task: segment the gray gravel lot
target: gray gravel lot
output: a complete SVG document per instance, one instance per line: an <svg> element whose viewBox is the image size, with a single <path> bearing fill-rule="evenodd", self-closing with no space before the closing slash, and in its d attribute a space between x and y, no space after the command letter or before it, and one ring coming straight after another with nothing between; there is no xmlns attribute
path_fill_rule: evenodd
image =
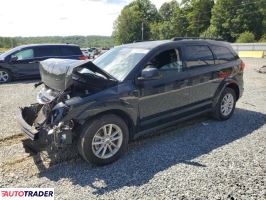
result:
<svg viewBox="0 0 266 200"><path fill-rule="evenodd" d="M25 152L21 141L24 139L16 123L15 116L17 107L34 102L37 90L32 89L35 81L22 81L10 84L0 85L0 187L55 187L56 199L232 199L256 199L266 200L266 194L266 74L257 73L257 69L266 64L266 59L244 59L246 64L245 75L245 90L244 95L237 104L237 108L234 115L230 120L222 122L216 121L206 117L201 117L145 138L140 139L130 144L128 154L114 164L102 167L94 167L84 162L76 153L75 149L71 149L71 153L65 153L62 160L55 158L56 154L52 154L47 158L46 153L31 155Z"/></svg>

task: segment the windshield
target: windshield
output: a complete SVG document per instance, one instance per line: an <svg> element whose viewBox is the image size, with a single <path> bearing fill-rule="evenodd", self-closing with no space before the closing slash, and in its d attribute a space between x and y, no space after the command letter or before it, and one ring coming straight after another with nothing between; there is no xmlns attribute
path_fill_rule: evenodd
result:
<svg viewBox="0 0 266 200"><path fill-rule="evenodd" d="M121 47L117 47L108 51L93 61L93 63L111 75L118 80L121 81L123 80L136 65L148 52L150 50L146 49L132 48Z"/></svg>

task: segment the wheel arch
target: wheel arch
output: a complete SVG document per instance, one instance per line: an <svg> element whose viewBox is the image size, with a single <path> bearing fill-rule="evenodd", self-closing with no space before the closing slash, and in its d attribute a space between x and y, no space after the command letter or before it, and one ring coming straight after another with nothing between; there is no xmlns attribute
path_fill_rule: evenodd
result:
<svg viewBox="0 0 266 200"><path fill-rule="evenodd" d="M239 87L236 83L232 82L232 83L227 84L225 88L227 87L233 89L235 91L236 97L236 102L238 100L240 95L240 91Z"/></svg>
<svg viewBox="0 0 266 200"><path fill-rule="evenodd" d="M213 102L213 108L219 100L220 97L225 88L228 88L226 87L233 89L235 91L236 95L236 102L239 99L240 95L240 89L238 85L235 81L231 80L232 81L225 82L219 86L217 90L216 91Z"/></svg>
<svg viewBox="0 0 266 200"><path fill-rule="evenodd" d="M122 110L118 109L110 109L112 110L107 110L96 114L87 118L86 122L88 122L96 119L103 115L113 114L118 116L119 117L124 120L128 127L129 133L129 138L130 140L133 139L134 133L136 129L136 124L135 124L133 119L131 118L129 114Z"/></svg>

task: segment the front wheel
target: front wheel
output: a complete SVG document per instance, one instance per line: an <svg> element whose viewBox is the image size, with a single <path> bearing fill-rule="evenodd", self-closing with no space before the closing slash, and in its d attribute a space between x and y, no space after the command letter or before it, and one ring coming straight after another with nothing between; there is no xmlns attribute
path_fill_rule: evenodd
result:
<svg viewBox="0 0 266 200"><path fill-rule="evenodd" d="M88 162L98 165L103 165L111 163L118 159L124 154L127 149L129 135L127 126L123 119L122 119L116 115L110 114L104 115L99 117L85 125L82 130L79 138L78 145L79 152L84 159Z"/></svg>
<svg viewBox="0 0 266 200"><path fill-rule="evenodd" d="M219 100L215 106L213 110L213 115L216 119L221 120L226 120L230 118L234 112L235 108L236 100L236 94L234 90L230 88L225 88L225 89L222 93Z"/></svg>
<svg viewBox="0 0 266 200"><path fill-rule="evenodd" d="M7 70L5 69L0 69L0 83L6 83L11 81L12 79L11 73Z"/></svg>

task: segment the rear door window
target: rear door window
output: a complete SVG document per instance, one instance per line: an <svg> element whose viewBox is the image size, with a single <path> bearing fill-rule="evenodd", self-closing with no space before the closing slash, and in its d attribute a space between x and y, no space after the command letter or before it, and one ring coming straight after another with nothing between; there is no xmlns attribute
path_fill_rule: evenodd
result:
<svg viewBox="0 0 266 200"><path fill-rule="evenodd" d="M39 47L35 47L35 57L41 58L42 57L56 57L60 56L60 48L56 46L41 46Z"/></svg>
<svg viewBox="0 0 266 200"><path fill-rule="evenodd" d="M215 63L217 64L221 64L226 63L230 61L232 61L236 59L236 57L228 48L220 46L211 46L211 48L216 57Z"/></svg>
<svg viewBox="0 0 266 200"><path fill-rule="evenodd" d="M82 55L81 51L79 47L69 46L61 46L61 51L63 56L69 56L78 55Z"/></svg>
<svg viewBox="0 0 266 200"><path fill-rule="evenodd" d="M209 65L213 65L214 63L214 58L212 53L208 46L204 45L192 45L190 46L185 46L184 49L185 51L186 65L188 68L193 67L204 66Z"/></svg>

